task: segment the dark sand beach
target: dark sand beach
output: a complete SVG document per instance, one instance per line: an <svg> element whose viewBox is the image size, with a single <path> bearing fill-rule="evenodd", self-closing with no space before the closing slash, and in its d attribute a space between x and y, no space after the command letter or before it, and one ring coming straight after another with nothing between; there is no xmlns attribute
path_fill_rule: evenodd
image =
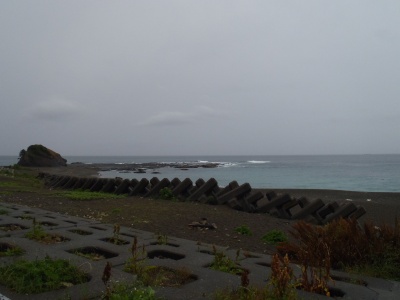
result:
<svg viewBox="0 0 400 300"><path fill-rule="evenodd" d="M380 223L384 222L393 224L396 216L400 216L400 193L394 192L362 192L338 190L316 189L277 189L272 187L268 189L257 189L265 192L273 190L277 193L287 193L296 198L305 197L311 200L320 199L327 203L336 201L337 203L352 202L357 205L361 205L367 210L367 214L360 219L360 221L364 221L368 220ZM116 169L125 169L128 165L123 165L119 166L114 164L93 164L89 165L79 164L74 165L68 165L68 167L50 168L39 168L40 171L54 174L75 176L80 177L87 177L98 176L100 170L106 170L111 168ZM137 168L137 164L133 166Z"/></svg>
<svg viewBox="0 0 400 300"><path fill-rule="evenodd" d="M119 199L105 199L85 201L79 201L56 197L49 191L44 190L40 193L14 193L10 195L0 195L0 201L41 208L65 214L99 220L106 223L117 223L121 225L149 231L171 237L178 237L232 248L264 253L272 253L275 248L261 242L262 236L272 229L277 229L288 233L294 221L272 217L267 214L259 214L236 211L224 205L216 206L190 202L179 202L139 197L127 197ZM294 197L304 196L311 200L320 199L327 203L332 201L343 202L351 201L358 205L363 205L367 212L363 217L359 219L361 223L365 221L372 221L378 225L383 223L394 224L396 216L400 215L400 193L391 193L359 192L332 190L276 189L270 188L277 193L288 193ZM40 172L81 177L97 176L103 165L78 165L54 168L36 168L35 171ZM205 217L211 223L216 223L217 230L204 230L192 229L187 225L198 220ZM248 226L252 232L252 236L244 236L236 233L235 228L244 225Z"/></svg>

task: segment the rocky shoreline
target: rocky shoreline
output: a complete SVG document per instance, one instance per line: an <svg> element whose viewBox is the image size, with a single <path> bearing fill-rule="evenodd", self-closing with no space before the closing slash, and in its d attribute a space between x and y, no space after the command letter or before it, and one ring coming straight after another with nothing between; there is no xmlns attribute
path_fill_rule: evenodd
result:
<svg viewBox="0 0 400 300"><path fill-rule="evenodd" d="M75 162L68 165L67 167L72 168L79 168L83 169L87 168L95 170L98 172L109 171L129 172L140 173L152 172L158 169L167 167L179 169L184 170L196 168L215 168L221 165L217 163L201 163L195 162L191 163L185 162L177 162L165 163L155 162L141 163L123 164L101 163L88 164L80 162Z"/></svg>

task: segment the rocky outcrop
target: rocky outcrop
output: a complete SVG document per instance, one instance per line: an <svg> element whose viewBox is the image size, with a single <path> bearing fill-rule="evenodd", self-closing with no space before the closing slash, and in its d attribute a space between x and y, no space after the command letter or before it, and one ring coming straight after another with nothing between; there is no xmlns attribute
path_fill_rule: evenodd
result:
<svg viewBox="0 0 400 300"><path fill-rule="evenodd" d="M66 166L68 161L59 154L54 151L49 149L42 145L36 144L37 145L32 145L27 148L27 150L21 150L18 165L29 167L53 167Z"/></svg>

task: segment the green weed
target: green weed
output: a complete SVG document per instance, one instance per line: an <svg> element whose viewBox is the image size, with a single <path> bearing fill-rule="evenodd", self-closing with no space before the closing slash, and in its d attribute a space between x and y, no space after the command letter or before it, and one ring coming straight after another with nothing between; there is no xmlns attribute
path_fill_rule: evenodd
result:
<svg viewBox="0 0 400 300"><path fill-rule="evenodd" d="M150 287L145 286L143 283L136 279L133 283L123 282L109 282L112 275L112 271L111 264L107 262L102 275L102 280L106 287L106 290L101 299L108 300L133 300L138 299L151 300L156 299L155 295L155 291Z"/></svg>
<svg viewBox="0 0 400 300"><path fill-rule="evenodd" d="M4 190L1 192L34 192L41 188L43 185L43 183L32 175L26 174L15 173L15 174L14 178L5 180L0 182L0 188Z"/></svg>
<svg viewBox="0 0 400 300"><path fill-rule="evenodd" d="M251 236L252 234L252 233L250 229L247 225L242 225L236 228L235 229L236 232L242 235Z"/></svg>
<svg viewBox="0 0 400 300"><path fill-rule="evenodd" d="M285 233L281 231L277 230L272 230L270 231L262 237L262 241L268 244L273 245L277 245L277 244L282 242L286 242L288 239Z"/></svg>
<svg viewBox="0 0 400 300"><path fill-rule="evenodd" d="M155 291L150 287L146 286L138 281L133 282L135 283L112 283L108 288L106 293L102 299L109 300L135 300L139 299L144 300L150 300L157 299L155 295Z"/></svg>
<svg viewBox="0 0 400 300"><path fill-rule="evenodd" d="M131 258L129 258L124 267L124 271L136 274L138 281L142 283L146 286L169 286L167 287L179 286L187 282L192 280L190 272L183 268L178 270L171 269L166 267L158 266L150 266L146 265L147 253L143 244L142 248L138 246L137 238L135 236L131 250Z"/></svg>
<svg viewBox="0 0 400 300"><path fill-rule="evenodd" d="M42 226L38 223L37 223L35 218L33 218L33 225L32 229L25 234L25 238L26 237L30 239L40 241L46 238L48 234L43 230Z"/></svg>
<svg viewBox="0 0 400 300"><path fill-rule="evenodd" d="M69 261L60 259L54 260L50 258L45 258L47 259L32 261L20 260L8 266L0 267L0 283L13 290L18 293L25 294L35 294L58 289L66 287L70 285L80 284L88 281L88 276L76 267L71 265Z"/></svg>
<svg viewBox="0 0 400 300"><path fill-rule="evenodd" d="M117 195L109 193L84 191L76 190L74 191L61 191L56 193L56 196L61 197L65 197L72 200L86 200L105 199L113 199L124 198L124 195Z"/></svg>
<svg viewBox="0 0 400 300"><path fill-rule="evenodd" d="M216 292L214 299L219 300L293 300L298 299L296 291L296 279L290 266L288 257L281 258L277 255L274 254L271 267L271 275L266 286L262 288L250 286L249 283L248 272L244 271L241 277L241 286L233 290L225 289Z"/></svg>
<svg viewBox="0 0 400 300"><path fill-rule="evenodd" d="M65 241L69 240L68 239L59 235L55 234L50 234L46 232L45 231L40 224L41 223L37 223L35 218L33 218L33 225L32 229L25 234L25 237L45 244L50 244L57 243Z"/></svg>
<svg viewBox="0 0 400 300"><path fill-rule="evenodd" d="M0 215L8 215L9 213L9 211L3 208L0 208Z"/></svg>
<svg viewBox="0 0 400 300"><path fill-rule="evenodd" d="M0 182L0 188L15 188L20 187L20 183L19 183L15 181L2 181L4 182Z"/></svg>
<svg viewBox="0 0 400 300"><path fill-rule="evenodd" d="M167 245L168 243L168 236L164 234L158 233L157 236L157 244L160 245Z"/></svg>
<svg viewBox="0 0 400 300"><path fill-rule="evenodd" d="M25 252L24 251L21 247L15 245L1 244L0 245L0 257L16 256L21 255Z"/></svg>
<svg viewBox="0 0 400 300"><path fill-rule="evenodd" d="M213 251L214 259L209 268L215 270L237 275L242 274L243 270L237 262L229 258L224 252L220 251L217 250L215 246L213 246Z"/></svg>
<svg viewBox="0 0 400 300"><path fill-rule="evenodd" d="M165 200L176 200L175 196L170 188L166 187L159 191L159 198Z"/></svg>

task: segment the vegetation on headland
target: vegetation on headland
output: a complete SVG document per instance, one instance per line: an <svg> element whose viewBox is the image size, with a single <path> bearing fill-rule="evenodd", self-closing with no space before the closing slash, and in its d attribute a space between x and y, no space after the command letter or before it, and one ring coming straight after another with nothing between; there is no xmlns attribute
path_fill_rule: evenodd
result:
<svg viewBox="0 0 400 300"><path fill-rule="evenodd" d="M18 165L32 167L41 167L62 166L66 166L67 160L61 157L61 155L52 150L45 147L45 146L38 144L30 145L27 150L23 149L19 152L19 158Z"/></svg>

